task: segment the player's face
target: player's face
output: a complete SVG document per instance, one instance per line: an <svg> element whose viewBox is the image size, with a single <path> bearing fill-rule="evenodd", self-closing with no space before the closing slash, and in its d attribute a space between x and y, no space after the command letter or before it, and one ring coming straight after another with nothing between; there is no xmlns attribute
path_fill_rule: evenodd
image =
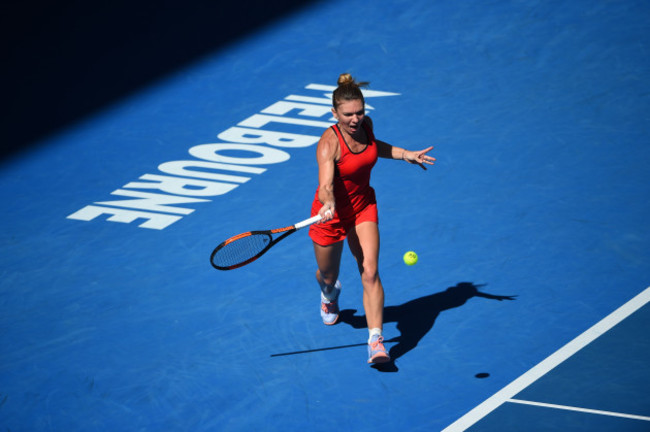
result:
<svg viewBox="0 0 650 432"><path fill-rule="evenodd" d="M365 114L364 106L361 100L342 101L337 107L338 108L332 110L334 116L338 121L339 126L350 135L355 135L360 130Z"/></svg>

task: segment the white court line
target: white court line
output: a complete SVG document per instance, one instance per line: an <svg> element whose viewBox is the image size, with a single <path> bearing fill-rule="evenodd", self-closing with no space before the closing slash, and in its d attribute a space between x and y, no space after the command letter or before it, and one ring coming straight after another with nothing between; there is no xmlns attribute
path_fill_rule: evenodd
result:
<svg viewBox="0 0 650 432"><path fill-rule="evenodd" d="M626 418L627 419L633 419L637 420L650 421L650 417L644 416L620 413L608 411L583 408L561 405L537 402L515 399L510 399L505 402L508 402L549 408L564 410L609 416Z"/></svg>
<svg viewBox="0 0 650 432"><path fill-rule="evenodd" d="M590 343L622 321L650 301L650 287L649 287L590 328L528 371L447 427L441 432L462 432L476 423L544 375L576 353Z"/></svg>

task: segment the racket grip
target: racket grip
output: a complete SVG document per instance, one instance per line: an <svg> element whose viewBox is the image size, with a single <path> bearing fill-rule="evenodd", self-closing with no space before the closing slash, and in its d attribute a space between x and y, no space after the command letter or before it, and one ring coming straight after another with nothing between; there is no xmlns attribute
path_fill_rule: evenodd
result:
<svg viewBox="0 0 650 432"><path fill-rule="evenodd" d="M310 225L321 220L323 216L319 215L317 215L310 218L297 223L293 226L297 229L301 229L302 228Z"/></svg>

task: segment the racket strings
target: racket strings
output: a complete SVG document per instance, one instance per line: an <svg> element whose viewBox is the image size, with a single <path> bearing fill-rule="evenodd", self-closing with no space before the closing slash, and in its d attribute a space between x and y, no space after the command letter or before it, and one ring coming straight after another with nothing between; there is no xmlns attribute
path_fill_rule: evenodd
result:
<svg viewBox="0 0 650 432"><path fill-rule="evenodd" d="M217 250L213 256L212 261L215 266L224 268L234 266L245 262L253 258L261 252L268 246L272 239L270 235L266 233L257 233L239 238L231 242L227 243Z"/></svg>

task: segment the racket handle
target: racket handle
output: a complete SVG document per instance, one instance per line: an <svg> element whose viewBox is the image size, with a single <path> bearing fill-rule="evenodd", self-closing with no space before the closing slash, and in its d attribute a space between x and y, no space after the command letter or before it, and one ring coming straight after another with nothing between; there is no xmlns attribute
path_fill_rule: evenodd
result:
<svg viewBox="0 0 650 432"><path fill-rule="evenodd" d="M323 216L319 215L317 215L310 218L297 223L293 226L297 229L301 229L302 228L310 225L321 220Z"/></svg>

